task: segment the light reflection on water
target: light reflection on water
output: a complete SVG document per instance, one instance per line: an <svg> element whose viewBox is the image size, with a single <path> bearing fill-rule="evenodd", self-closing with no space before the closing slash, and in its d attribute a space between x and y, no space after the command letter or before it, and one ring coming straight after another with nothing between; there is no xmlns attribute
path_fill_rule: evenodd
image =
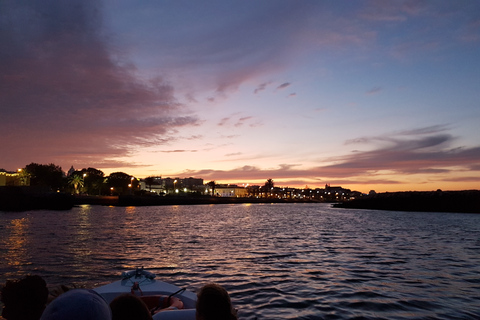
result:
<svg viewBox="0 0 480 320"><path fill-rule="evenodd" d="M29 220L26 218L20 218L18 219L14 219L10 221L10 224L6 224L6 229L9 233L9 236L6 240L5 250L2 247L2 252L5 252L5 263L10 266L17 266L28 265L28 254L26 249L27 245L29 224Z"/></svg>
<svg viewBox="0 0 480 320"><path fill-rule="evenodd" d="M441 213L415 213L336 209L320 204L266 204L244 205L221 205L148 207L116 207L82 206L64 212L42 211L19 213L0 213L0 251L3 258L0 263L0 282L32 273L40 274L51 284L75 284L90 287L117 280L121 271L143 265L164 280L195 291L206 282L218 282L227 288L243 319L351 319L357 317L384 319L404 319L432 317L438 319L476 319L480 308L480 215Z"/></svg>

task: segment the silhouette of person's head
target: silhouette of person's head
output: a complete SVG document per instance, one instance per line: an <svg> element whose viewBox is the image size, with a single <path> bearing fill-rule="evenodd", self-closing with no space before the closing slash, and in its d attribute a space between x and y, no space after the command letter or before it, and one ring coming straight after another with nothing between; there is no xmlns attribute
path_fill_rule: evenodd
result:
<svg viewBox="0 0 480 320"><path fill-rule="evenodd" d="M237 318L236 312L233 308L229 294L223 287L217 284L211 283L201 288L197 295L196 314L196 320L236 320Z"/></svg>
<svg viewBox="0 0 480 320"><path fill-rule="evenodd" d="M147 306L141 299L134 295L130 294L122 294L114 299L110 304L110 306L112 313L112 320L151 320L152 318L151 314Z"/></svg>
<svg viewBox="0 0 480 320"><path fill-rule="evenodd" d="M50 303L46 308L40 319L45 320L111 320L111 311L108 305L103 298L99 294L92 290L80 289L74 289L62 294Z"/></svg>
<svg viewBox="0 0 480 320"><path fill-rule="evenodd" d="M1 300L4 304L2 313L2 317L8 320L38 320L45 308L48 297L48 291L45 280L36 275L29 275L24 278L19 280L8 280L1 290Z"/></svg>

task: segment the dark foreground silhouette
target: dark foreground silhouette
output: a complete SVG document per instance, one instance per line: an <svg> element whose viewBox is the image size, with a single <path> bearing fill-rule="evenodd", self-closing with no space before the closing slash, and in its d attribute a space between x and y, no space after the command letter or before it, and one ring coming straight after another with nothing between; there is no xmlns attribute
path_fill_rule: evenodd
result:
<svg viewBox="0 0 480 320"><path fill-rule="evenodd" d="M319 200L297 199L251 198L214 197L208 196L189 197L181 196L114 196L73 196L68 194L48 192L32 188L10 187L0 187L0 211L19 211L45 209L50 210L69 210L75 205L83 204L117 206L143 206L176 205L219 204L246 203L272 203L317 202ZM439 212L480 213L480 190L454 191L437 191L429 192L394 192L380 193L359 198L353 200L335 204L334 207L347 208L404 211Z"/></svg>
<svg viewBox="0 0 480 320"><path fill-rule="evenodd" d="M406 192L380 193L363 197L347 202L336 204L333 207L364 209L388 210L397 211L410 211L433 212L447 212L470 213L480 213L480 190L452 191L437 191L429 192Z"/></svg>
<svg viewBox="0 0 480 320"><path fill-rule="evenodd" d="M41 188L29 187L0 187L0 211L21 211L45 209L48 210L68 210L72 208L74 204L74 200L72 196L68 194L47 191Z"/></svg>
<svg viewBox="0 0 480 320"><path fill-rule="evenodd" d="M150 206L173 205L223 204L242 203L277 203L306 202L319 202L315 200L303 199L251 198L216 197L206 196L142 196L134 195L112 196L69 195L69 194L49 192L41 189L29 187L0 187L0 211L16 211L39 210L43 209L48 210L68 210L77 205L87 204L94 205L119 206Z"/></svg>

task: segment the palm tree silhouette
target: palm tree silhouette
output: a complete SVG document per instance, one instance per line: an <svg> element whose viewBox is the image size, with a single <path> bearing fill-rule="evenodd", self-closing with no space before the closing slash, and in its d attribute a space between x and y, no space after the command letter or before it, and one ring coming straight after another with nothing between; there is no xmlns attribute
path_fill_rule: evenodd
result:
<svg viewBox="0 0 480 320"><path fill-rule="evenodd" d="M78 188L84 186L84 180L82 176L78 174L74 174L70 176L69 180L69 184L73 186L76 194L80 193L79 192Z"/></svg>
<svg viewBox="0 0 480 320"><path fill-rule="evenodd" d="M214 180L211 181L206 184L211 188L211 195L214 196L215 187L216 183Z"/></svg>

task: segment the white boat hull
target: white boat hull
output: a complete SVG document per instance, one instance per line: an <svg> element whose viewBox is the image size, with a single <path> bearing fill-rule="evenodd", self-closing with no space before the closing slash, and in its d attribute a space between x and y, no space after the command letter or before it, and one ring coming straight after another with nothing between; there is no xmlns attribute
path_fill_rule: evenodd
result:
<svg viewBox="0 0 480 320"><path fill-rule="evenodd" d="M168 296L183 289L171 284L153 279L150 273L145 274L140 274L102 286L93 289L103 297L109 305L114 298L125 293L133 293L138 296L160 295L164 295ZM159 312L153 316L153 320L168 319L175 320L177 319L194 320L195 316L196 294L188 291L184 291L174 295L183 302L184 308L180 310L168 310Z"/></svg>

